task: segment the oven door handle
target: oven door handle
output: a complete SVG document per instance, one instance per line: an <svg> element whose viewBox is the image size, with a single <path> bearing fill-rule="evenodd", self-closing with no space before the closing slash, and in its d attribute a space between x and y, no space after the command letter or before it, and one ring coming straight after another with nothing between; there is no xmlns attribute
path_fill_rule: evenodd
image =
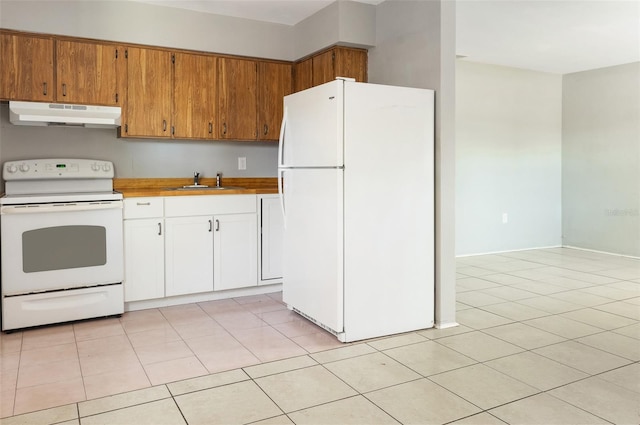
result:
<svg viewBox="0 0 640 425"><path fill-rule="evenodd" d="M2 214L32 214L58 212L74 212L117 209L123 209L123 201L106 201L104 202L70 203L58 204L46 204L22 206L3 206L0 210Z"/></svg>

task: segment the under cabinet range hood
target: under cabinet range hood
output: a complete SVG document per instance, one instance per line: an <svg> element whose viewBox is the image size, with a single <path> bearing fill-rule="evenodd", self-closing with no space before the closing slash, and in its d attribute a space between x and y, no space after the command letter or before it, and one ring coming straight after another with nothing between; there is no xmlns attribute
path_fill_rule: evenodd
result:
<svg viewBox="0 0 640 425"><path fill-rule="evenodd" d="M36 126L66 126L100 128L115 128L120 126L121 118L121 107L64 104L33 102L11 101L9 102L10 122L15 125Z"/></svg>

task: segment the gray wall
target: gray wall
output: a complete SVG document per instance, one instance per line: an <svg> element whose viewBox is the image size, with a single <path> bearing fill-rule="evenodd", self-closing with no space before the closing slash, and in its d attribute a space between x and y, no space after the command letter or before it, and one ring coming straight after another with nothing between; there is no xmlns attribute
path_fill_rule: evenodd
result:
<svg viewBox="0 0 640 425"><path fill-rule="evenodd" d="M436 257L436 327L447 327L455 324L455 109L455 1L431 1L387 0L376 7L376 47L369 51L369 82L434 89L436 93L435 175L436 184L435 193L436 209L435 213Z"/></svg>
<svg viewBox="0 0 640 425"><path fill-rule="evenodd" d="M294 55L296 60L322 49L327 46L337 44L368 48L375 45L376 23L376 9L374 5L350 1L336 1L294 26Z"/></svg>
<svg viewBox="0 0 640 425"><path fill-rule="evenodd" d="M457 65L456 98L456 250L458 255L474 254L561 245L561 211L562 75L552 74L458 60ZM508 223L503 223L503 213L507 215Z"/></svg>
<svg viewBox="0 0 640 425"><path fill-rule="evenodd" d="M564 75L563 80L563 122L562 177L563 241L565 245L640 257L640 62L625 65Z"/></svg>

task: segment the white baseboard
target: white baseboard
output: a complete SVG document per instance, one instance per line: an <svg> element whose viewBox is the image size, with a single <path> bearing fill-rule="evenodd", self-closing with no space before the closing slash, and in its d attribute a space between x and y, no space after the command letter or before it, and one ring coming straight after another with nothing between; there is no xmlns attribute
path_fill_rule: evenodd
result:
<svg viewBox="0 0 640 425"><path fill-rule="evenodd" d="M556 248L561 248L565 246L559 245L554 245L550 246L533 247L516 249L499 251L495 251L479 253L469 254L456 255L456 258L470 257L477 256L495 254L509 253L512 252L525 251L545 249Z"/></svg>
<svg viewBox="0 0 640 425"><path fill-rule="evenodd" d="M448 322L444 323L437 323L433 326L437 329L445 329L459 326L459 323L455 322Z"/></svg>
<svg viewBox="0 0 640 425"><path fill-rule="evenodd" d="M149 300L125 302L125 312L154 308L158 308L193 303L219 300L238 297L265 294L277 292L282 290L282 284L258 286L220 291L195 294L176 296Z"/></svg>
<svg viewBox="0 0 640 425"><path fill-rule="evenodd" d="M640 257L636 256L591 249L576 246L568 245L553 245L555 246L550 246L534 247L517 249L500 251L495 251L479 253L457 255L456 258L461 258L478 256L496 254L501 254L513 252L536 250L548 249L555 248L566 248L579 250L622 257L634 259L640 259Z"/></svg>
<svg viewBox="0 0 640 425"><path fill-rule="evenodd" d="M580 247L569 245L562 245L562 248L567 248L591 252L616 256L634 259L640 259L640 257L636 256L622 254L618 253L614 253L606 251L597 250Z"/></svg>

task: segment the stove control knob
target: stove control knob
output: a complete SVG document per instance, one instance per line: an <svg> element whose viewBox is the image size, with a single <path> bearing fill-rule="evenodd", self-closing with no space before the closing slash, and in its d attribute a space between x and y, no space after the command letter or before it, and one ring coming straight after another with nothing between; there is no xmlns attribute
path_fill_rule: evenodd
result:
<svg viewBox="0 0 640 425"><path fill-rule="evenodd" d="M7 167L7 171L12 174L18 171L18 168L13 164L9 164Z"/></svg>
<svg viewBox="0 0 640 425"><path fill-rule="evenodd" d="M107 172L111 170L111 168L110 164L106 163L105 165L104 163L102 167L103 171Z"/></svg>
<svg viewBox="0 0 640 425"><path fill-rule="evenodd" d="M94 163L91 165L91 169L96 172L100 171L101 168L99 164L98 163Z"/></svg>
<svg viewBox="0 0 640 425"><path fill-rule="evenodd" d="M30 166L26 163L22 163L19 167L20 171L23 172L28 172L30 170Z"/></svg>

